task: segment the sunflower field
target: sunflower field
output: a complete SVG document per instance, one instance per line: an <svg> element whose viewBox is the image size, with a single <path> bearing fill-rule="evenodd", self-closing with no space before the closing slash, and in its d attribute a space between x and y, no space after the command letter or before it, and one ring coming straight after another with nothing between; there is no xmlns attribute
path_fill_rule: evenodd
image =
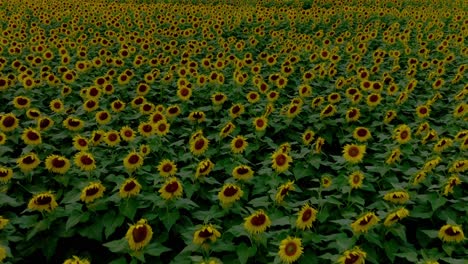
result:
<svg viewBox="0 0 468 264"><path fill-rule="evenodd" d="M0 0L0 263L124 264L129 263L219 264L240 263L326 263L357 264L368 263L467 264L468 244L464 234L468 230L468 5L465 0L318 0L206 1L97 0Z"/></svg>

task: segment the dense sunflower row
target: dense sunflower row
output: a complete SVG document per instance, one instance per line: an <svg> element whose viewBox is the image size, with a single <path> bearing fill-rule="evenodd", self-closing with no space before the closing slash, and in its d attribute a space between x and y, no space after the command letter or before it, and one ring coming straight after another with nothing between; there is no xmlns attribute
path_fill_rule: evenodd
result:
<svg viewBox="0 0 468 264"><path fill-rule="evenodd" d="M41 2L8 1L0 5L0 95L0 262L105 263L169 262L174 263L365 263L464 263L468 256L465 246L468 155L468 84L467 10L462 1L380 1L375 7L368 1L319 1L315 3L262 1L255 3L162 3L52 0Z"/></svg>

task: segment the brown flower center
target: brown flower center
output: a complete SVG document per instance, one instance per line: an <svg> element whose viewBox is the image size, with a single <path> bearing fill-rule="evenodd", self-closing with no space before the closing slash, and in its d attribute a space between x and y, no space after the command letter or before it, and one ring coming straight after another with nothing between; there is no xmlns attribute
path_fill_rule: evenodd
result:
<svg viewBox="0 0 468 264"><path fill-rule="evenodd" d="M126 183L124 187L124 191L126 192L130 192L131 191L136 187L136 183L133 181L129 181L131 182Z"/></svg>
<svg viewBox="0 0 468 264"><path fill-rule="evenodd" d="M351 146L348 151L348 155L354 158L355 157L357 157L360 153L360 152L359 148L355 146Z"/></svg>
<svg viewBox="0 0 468 264"><path fill-rule="evenodd" d="M238 189L236 187L232 186L228 186L223 192L224 196L229 197L231 197L235 195L236 193L237 195Z"/></svg>
<svg viewBox="0 0 468 264"><path fill-rule="evenodd" d="M303 222L307 222L312 216L312 209L308 208L303 212L301 219Z"/></svg>
<svg viewBox="0 0 468 264"><path fill-rule="evenodd" d="M87 155L83 155L82 157L81 155L80 161L85 165L90 165L94 163L94 160L90 157Z"/></svg>
<svg viewBox="0 0 468 264"><path fill-rule="evenodd" d="M135 243L139 243L143 241L147 238L148 232L148 230L146 226L144 225L142 226L138 226L133 229L132 233L133 239Z"/></svg>
<svg viewBox="0 0 468 264"><path fill-rule="evenodd" d="M241 167L237 169L237 173L240 175L247 174L249 171L247 168Z"/></svg>
<svg viewBox="0 0 468 264"><path fill-rule="evenodd" d="M402 139L404 139L408 138L409 134L408 135L408 131L404 130L406 131L402 131L400 134L400 138Z"/></svg>
<svg viewBox="0 0 468 264"><path fill-rule="evenodd" d="M213 232L211 232L207 229L202 230L201 232L199 232L198 236L202 238L208 238L212 236L213 234Z"/></svg>
<svg viewBox="0 0 468 264"><path fill-rule="evenodd" d="M51 203L52 199L52 197L48 196L39 196L35 201L34 203L38 205L46 205Z"/></svg>
<svg viewBox="0 0 468 264"><path fill-rule="evenodd" d="M235 148L239 149L243 147L244 143L243 139L237 139L235 142Z"/></svg>
<svg viewBox="0 0 468 264"><path fill-rule="evenodd" d="M169 193L173 193L177 191L179 189L179 185L178 182L174 181L172 182L171 182L165 186L165 191Z"/></svg>
<svg viewBox="0 0 468 264"><path fill-rule="evenodd" d="M460 234L460 231L456 230L455 230L451 227L447 228L444 232L446 232L444 233L450 236L455 236Z"/></svg>
<svg viewBox="0 0 468 264"><path fill-rule="evenodd" d="M359 223L359 225L364 226L370 223L370 222L373 217L373 215L369 215L369 216L364 217L364 219L362 219Z"/></svg>
<svg viewBox="0 0 468 264"><path fill-rule="evenodd" d="M358 259L359 261L359 255L354 253L350 253L346 258L344 264L354 264Z"/></svg>
<svg viewBox="0 0 468 264"><path fill-rule="evenodd" d="M138 163L140 159L138 155L134 154L133 154L129 157L128 162L131 164L136 164Z"/></svg>
<svg viewBox="0 0 468 264"><path fill-rule="evenodd" d="M161 124L159 124L158 129L161 133L162 132L166 131L167 125L163 123Z"/></svg>
<svg viewBox="0 0 468 264"><path fill-rule="evenodd" d="M266 220L266 216L263 214L258 214L260 215L256 215L252 217L250 221L252 225L257 226L263 226L261 225L265 224Z"/></svg>
<svg viewBox="0 0 468 264"><path fill-rule="evenodd" d="M196 141L194 146L195 150L200 150L205 146L205 142L203 138L201 138Z"/></svg>
<svg viewBox="0 0 468 264"><path fill-rule="evenodd" d="M52 166L55 168L63 168L65 166L66 162L61 158L54 158L52 161Z"/></svg>
<svg viewBox="0 0 468 264"><path fill-rule="evenodd" d="M289 242L285 247L285 254L288 256L294 256L296 253L298 249L298 248L295 242Z"/></svg>
<svg viewBox="0 0 468 264"><path fill-rule="evenodd" d="M286 160L287 160L286 156L283 154L279 154L275 159L275 161L278 166L282 166L286 164Z"/></svg>
<svg viewBox="0 0 468 264"><path fill-rule="evenodd" d="M167 163L162 167L163 172L169 173L172 169L173 167L171 164Z"/></svg>
<svg viewBox="0 0 468 264"><path fill-rule="evenodd" d="M32 156L26 156L26 157L22 159L22 161L23 163L28 165L32 164L37 160Z"/></svg>
<svg viewBox="0 0 468 264"><path fill-rule="evenodd" d="M86 196L92 196L98 193L100 189L98 187L94 187L94 186L90 188L87 188L85 192L86 194Z"/></svg>
<svg viewBox="0 0 468 264"><path fill-rule="evenodd" d="M81 123L77 120L73 119L69 119L68 122L69 126L74 127L78 127L80 124Z"/></svg>
<svg viewBox="0 0 468 264"><path fill-rule="evenodd" d="M41 129L43 129L49 126L50 122L50 120L48 119L43 119L39 122L41 123L39 124Z"/></svg>
<svg viewBox="0 0 468 264"><path fill-rule="evenodd" d="M28 131L27 134L27 138L32 141L35 141L39 139L40 138L38 134L36 132L32 131Z"/></svg>
<svg viewBox="0 0 468 264"><path fill-rule="evenodd" d="M357 131L357 135L360 137L364 137L367 136L368 131L365 129L360 129Z"/></svg>
<svg viewBox="0 0 468 264"><path fill-rule="evenodd" d="M14 126L15 122L15 118L11 117L12 116L8 116L4 118L3 118L2 122L4 126L8 128L9 127L10 127Z"/></svg>
<svg viewBox="0 0 468 264"><path fill-rule="evenodd" d="M105 120L109 117L108 113L104 112L100 114L99 117L100 120Z"/></svg>

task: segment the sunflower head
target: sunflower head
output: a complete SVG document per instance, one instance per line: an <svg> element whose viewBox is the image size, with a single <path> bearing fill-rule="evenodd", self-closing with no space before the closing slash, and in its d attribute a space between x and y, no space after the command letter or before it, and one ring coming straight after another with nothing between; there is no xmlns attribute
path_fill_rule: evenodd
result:
<svg viewBox="0 0 468 264"><path fill-rule="evenodd" d="M106 189L100 182L92 182L82 189L80 197L80 200L86 203L87 204L92 202L99 198L103 197L104 193Z"/></svg>
<svg viewBox="0 0 468 264"><path fill-rule="evenodd" d="M286 237L288 238L282 240L279 247L278 255L283 262L284 263L292 263L296 261L300 258L303 253L303 249L300 238L292 237Z"/></svg>
<svg viewBox="0 0 468 264"><path fill-rule="evenodd" d="M41 211L45 211L49 212L55 209L58 205L55 199L55 196L50 192L45 192L34 195L33 198L29 201L28 205L28 209L33 210Z"/></svg>
<svg viewBox="0 0 468 264"><path fill-rule="evenodd" d="M125 237L131 250L135 251L139 251L147 245L148 245L152 238L153 234L152 227L148 224L146 219L141 219L135 224L130 226L127 232Z"/></svg>

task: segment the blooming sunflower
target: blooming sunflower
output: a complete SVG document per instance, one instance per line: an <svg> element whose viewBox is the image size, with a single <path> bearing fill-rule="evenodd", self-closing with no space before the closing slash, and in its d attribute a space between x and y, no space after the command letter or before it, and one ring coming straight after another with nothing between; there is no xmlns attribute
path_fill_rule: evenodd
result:
<svg viewBox="0 0 468 264"><path fill-rule="evenodd" d="M97 122L99 125L103 125L108 124L111 120L112 116L111 115L108 111L102 110L104 111L99 111L95 114L95 118Z"/></svg>
<svg viewBox="0 0 468 264"><path fill-rule="evenodd" d="M265 214L263 210L259 210L244 219L245 220L244 224L244 228L251 234L259 234L265 232L266 229L270 226L271 226L271 221L268 216L268 215Z"/></svg>
<svg viewBox="0 0 468 264"><path fill-rule="evenodd" d="M356 171L349 175L349 179L348 181L352 189L358 189L362 187L362 185L364 178L365 178L363 173L360 171Z"/></svg>
<svg viewBox="0 0 468 264"><path fill-rule="evenodd" d="M71 117L67 117L63 122L63 126L69 130L72 131L77 131L81 130L84 126L84 121L80 120L81 119Z"/></svg>
<svg viewBox="0 0 468 264"><path fill-rule="evenodd" d="M334 116L332 115L336 114L337 110L335 105L329 104L322 110L320 114L320 118L324 118Z"/></svg>
<svg viewBox="0 0 468 264"><path fill-rule="evenodd" d="M223 104L227 99L227 97L224 93L220 92L216 92L211 96L211 100L212 102L215 106L219 106Z"/></svg>
<svg viewBox="0 0 468 264"><path fill-rule="evenodd" d="M129 171L133 171L137 169L143 165L143 158L140 154L135 151L132 151L124 158L123 163L125 168Z"/></svg>
<svg viewBox="0 0 468 264"><path fill-rule="evenodd" d="M181 108L177 105L171 105L166 108L166 115L169 119L173 119L179 115L181 114Z"/></svg>
<svg viewBox="0 0 468 264"><path fill-rule="evenodd" d="M229 122L221 129L220 134L220 138L224 138L228 136L228 135L232 133L232 132L235 128L235 125L231 122Z"/></svg>
<svg viewBox="0 0 468 264"><path fill-rule="evenodd" d="M332 178L328 175L324 175L323 177L322 175L321 182L321 186L325 189L329 188L332 184L333 183Z"/></svg>
<svg viewBox="0 0 468 264"><path fill-rule="evenodd" d="M442 226L439 231L438 236L442 241L447 242L454 242L458 243L464 240L465 239L463 231L461 227L457 225L452 225L449 224Z"/></svg>
<svg viewBox="0 0 468 264"><path fill-rule="evenodd" d="M359 218L351 224L351 227L355 233L359 233L366 232L372 227L377 224L380 220L373 212L369 212Z"/></svg>
<svg viewBox="0 0 468 264"><path fill-rule="evenodd" d="M208 246L208 243L216 242L217 238L221 237L221 233L211 224L207 224L209 225L204 225L194 232L193 239L193 243L197 245L206 246Z"/></svg>
<svg viewBox="0 0 468 264"><path fill-rule="evenodd" d="M243 196L243 192L241 188L237 185L228 183L228 184L223 185L222 189L218 192L218 199L220 200L221 204L223 207L227 207L232 204Z"/></svg>
<svg viewBox="0 0 468 264"><path fill-rule="evenodd" d="M170 124L164 119L165 120L161 120L154 125L155 127L155 131L158 136L164 136L168 133L170 128Z"/></svg>
<svg viewBox="0 0 468 264"><path fill-rule="evenodd" d="M195 178L197 178L198 180L199 177L208 175L212 170L214 168L214 164L210 159L207 159L200 161L196 169Z"/></svg>
<svg viewBox="0 0 468 264"><path fill-rule="evenodd" d="M277 151L273 153L271 157L272 161L272 168L275 169L276 172L281 173L286 171L289 167L291 162L293 161L291 157L287 154L280 151Z"/></svg>
<svg viewBox="0 0 468 264"><path fill-rule="evenodd" d="M376 93L372 93L367 96L367 98L366 102L369 107L373 108L380 104L381 100L382 100L382 96L380 94Z"/></svg>
<svg viewBox="0 0 468 264"><path fill-rule="evenodd" d="M200 136L191 142L190 143L190 151L191 151L193 155L197 156L201 155L206 152L207 148L208 150L209 140L202 135Z"/></svg>
<svg viewBox="0 0 468 264"><path fill-rule="evenodd" d="M294 181L288 181L288 182L278 187L277 192L275 196L275 201L278 203L282 203L284 199L288 194L291 191L295 190L294 185Z"/></svg>
<svg viewBox="0 0 468 264"><path fill-rule="evenodd" d="M49 106L52 111L56 113L60 113L64 111L64 103L59 99L55 99L50 102Z"/></svg>
<svg viewBox="0 0 468 264"><path fill-rule="evenodd" d="M302 134L302 138L303 144L307 146L311 144L314 139L315 133L315 132L309 129L308 129Z"/></svg>
<svg viewBox="0 0 468 264"><path fill-rule="evenodd" d="M317 214L317 210L311 207L307 204L305 204L298 213L298 216L296 220L296 227L302 230L308 229L311 228L313 223L316 219Z"/></svg>
<svg viewBox="0 0 468 264"><path fill-rule="evenodd" d="M344 146L343 151L343 156L345 160L351 163L357 163L361 162L366 152L366 147L367 146L363 145L348 144Z"/></svg>
<svg viewBox="0 0 468 264"><path fill-rule="evenodd" d="M119 132L115 130L111 130L107 132L106 132L103 138L104 142L109 146L114 147L112 146L117 146L120 142L121 140L119 134Z"/></svg>
<svg viewBox="0 0 468 264"><path fill-rule="evenodd" d="M279 247L278 255L282 261L284 263L288 263L288 264L292 263L296 261L300 258L303 253L303 248L301 243L301 239L294 237L290 237L288 236L287 238L282 240Z"/></svg>
<svg viewBox="0 0 468 264"><path fill-rule="evenodd" d="M32 109L28 109L28 112L27 110L26 114L29 119L36 119L40 117L41 116L41 112L37 109L33 108Z"/></svg>
<svg viewBox="0 0 468 264"><path fill-rule="evenodd" d="M25 109L30 107L31 100L27 97L23 96L18 96L13 99L13 101L14 107L18 109Z"/></svg>
<svg viewBox="0 0 468 264"><path fill-rule="evenodd" d="M388 214L384 222L384 225L388 227L391 226L397 222L401 220L409 215L409 211L407 209L403 208L400 208Z"/></svg>
<svg viewBox="0 0 468 264"><path fill-rule="evenodd" d="M46 168L46 169L52 172L61 174L65 174L69 169L71 165L69 160L66 157L57 155L51 155L46 158L45 164Z"/></svg>
<svg viewBox="0 0 468 264"><path fill-rule="evenodd" d="M72 258L70 258L64 261L63 264L90 264L90 261L86 259L80 259L80 258L76 256L72 256Z"/></svg>
<svg viewBox="0 0 468 264"><path fill-rule="evenodd" d="M113 112L117 113L121 112L125 109L126 105L125 102L122 101L117 99L118 100L113 101L111 104L111 108Z"/></svg>
<svg viewBox="0 0 468 264"><path fill-rule="evenodd" d="M129 198L135 196L139 194L141 190L141 185L137 180L133 178L129 178L122 183L119 190L119 196L122 198Z"/></svg>
<svg viewBox="0 0 468 264"><path fill-rule="evenodd" d="M49 212L55 209L58 205L52 192L45 192L34 195L33 198L29 201L28 205L28 209L33 210L42 211L40 212L45 211Z"/></svg>
<svg viewBox="0 0 468 264"><path fill-rule="evenodd" d="M165 199L168 200L179 197L181 197L183 193L183 187L179 180L178 179L174 177L169 177L164 184L159 190L160 195Z"/></svg>
<svg viewBox="0 0 468 264"><path fill-rule="evenodd" d="M17 161L16 161L22 172L29 172L33 170L40 164L40 160L36 153L31 152L18 158Z"/></svg>
<svg viewBox="0 0 468 264"><path fill-rule="evenodd" d="M240 165L238 166L237 166L232 170L232 174L235 179L240 180L246 181L252 178L254 174L254 172L249 165Z"/></svg>
<svg viewBox="0 0 468 264"><path fill-rule="evenodd" d="M338 260L339 263L342 264L363 264L365 263L365 259L367 255L366 252L362 251L359 247L354 247L354 248L350 250L346 250L343 254Z"/></svg>
<svg viewBox="0 0 468 264"><path fill-rule="evenodd" d="M364 142L371 138L371 133L368 128L362 127L356 127L353 132L353 136L356 140L360 142Z"/></svg>
<svg viewBox="0 0 468 264"><path fill-rule="evenodd" d="M148 245L152 238L153 234L152 228L148 224L146 219L141 219L135 224L130 226L127 232L125 237L131 250L137 251Z"/></svg>
<svg viewBox="0 0 468 264"><path fill-rule="evenodd" d="M92 154L84 152L78 152L74 157L74 161L75 165L79 167L81 170L86 171L91 171L95 169L96 169L96 162Z"/></svg>
<svg viewBox="0 0 468 264"><path fill-rule="evenodd" d="M416 107L416 115L420 118L422 119L428 117L430 114L430 109L428 105L420 105Z"/></svg>
<svg viewBox="0 0 468 264"><path fill-rule="evenodd" d="M89 144L88 139L85 138L80 135L77 135L73 137L73 147L77 150L81 151L85 151L89 149L88 148Z"/></svg>
<svg viewBox="0 0 468 264"><path fill-rule="evenodd" d="M106 189L100 182L92 182L82 189L80 197L80 200L86 203L86 204L90 203L99 198L103 197L104 193Z"/></svg>
<svg viewBox="0 0 468 264"><path fill-rule="evenodd" d="M257 103L260 99L260 94L257 92L252 91L248 93L247 92L246 98L248 101L248 102L252 104Z"/></svg>
<svg viewBox="0 0 468 264"><path fill-rule="evenodd" d="M233 119L237 118L245 112L245 107L241 104L235 104L230 108L229 113L230 117Z"/></svg>
<svg viewBox="0 0 468 264"><path fill-rule="evenodd" d="M164 159L158 164L157 169L159 173L162 177L167 177L174 176L177 172L177 167L174 161L168 160L169 159Z"/></svg>
<svg viewBox="0 0 468 264"><path fill-rule="evenodd" d="M234 154L240 154L244 152L248 145L247 139L244 136L240 135L239 135L232 139L232 140L230 144L231 150Z"/></svg>
<svg viewBox="0 0 468 264"><path fill-rule="evenodd" d="M128 126L125 126L121 128L119 132L122 139L127 142L133 141L135 138L136 137L135 132L132 128Z"/></svg>
<svg viewBox="0 0 468 264"><path fill-rule="evenodd" d="M393 192L389 192L384 195L384 200L394 203L399 204L404 204L410 199L410 195L405 191L391 191Z"/></svg>
<svg viewBox="0 0 468 264"><path fill-rule="evenodd" d="M26 128L28 129L24 129L22 134L21 137L25 144L30 145L38 145L42 143L42 140L40 132L35 129L31 128Z"/></svg>
<svg viewBox="0 0 468 264"><path fill-rule="evenodd" d="M357 121L360 117L360 109L358 108L350 108L346 113L346 120L348 123Z"/></svg>
<svg viewBox="0 0 468 264"><path fill-rule="evenodd" d="M260 116L262 117L257 117L253 119L253 125L256 131L258 132L263 131L267 128L268 124L268 119L264 116Z"/></svg>
<svg viewBox="0 0 468 264"><path fill-rule="evenodd" d="M11 168L1 167L0 168L0 182L5 184L6 183L13 177L13 170Z"/></svg>
<svg viewBox="0 0 468 264"><path fill-rule="evenodd" d="M139 124L138 129L139 133L143 136L145 137L149 137L153 135L155 133L155 129L152 123L147 122L143 122Z"/></svg>

